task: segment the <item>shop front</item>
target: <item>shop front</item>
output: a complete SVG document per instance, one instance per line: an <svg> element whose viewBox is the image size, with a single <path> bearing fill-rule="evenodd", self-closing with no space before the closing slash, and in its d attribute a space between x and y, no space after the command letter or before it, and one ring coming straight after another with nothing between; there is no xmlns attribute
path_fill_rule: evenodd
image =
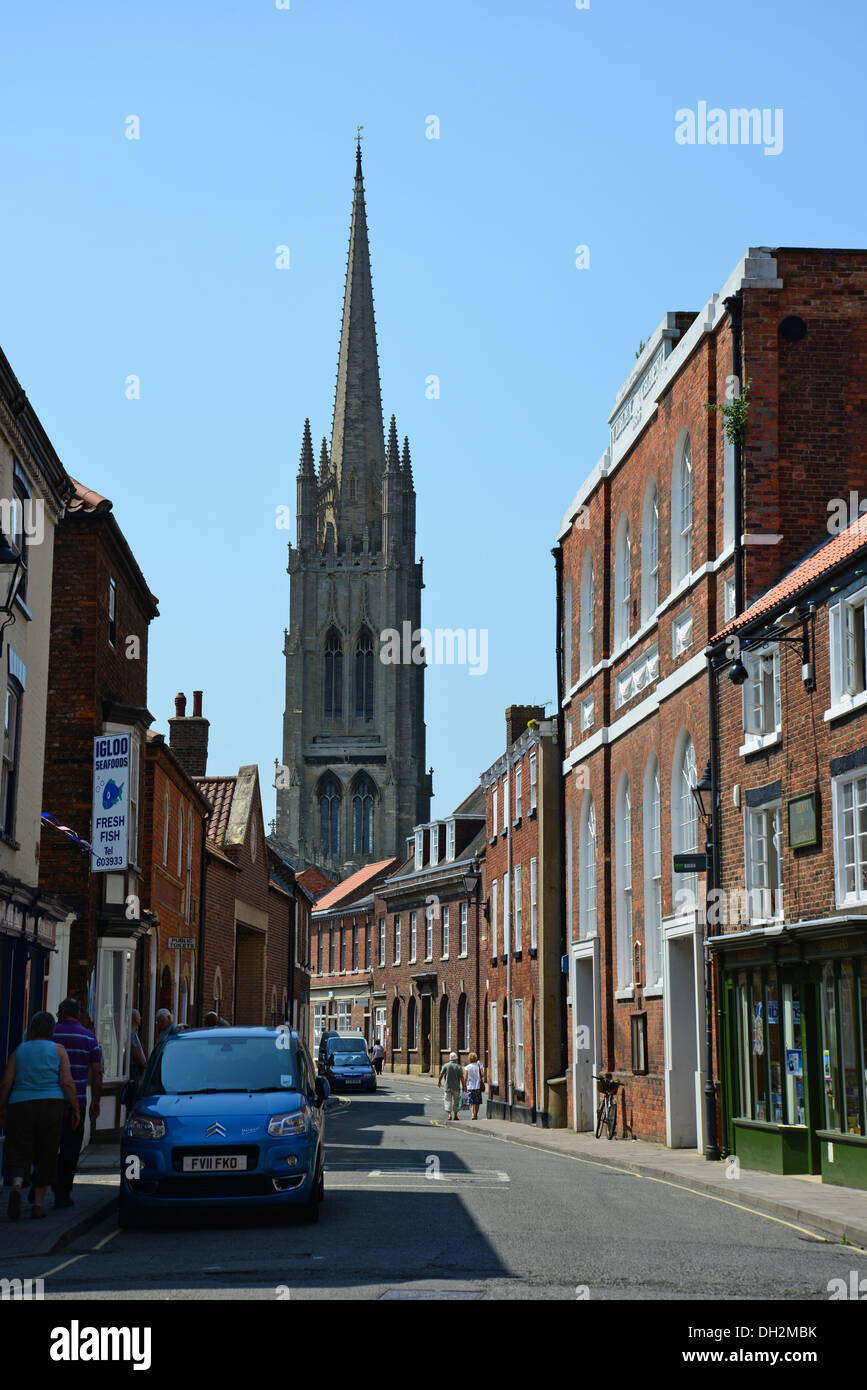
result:
<svg viewBox="0 0 867 1390"><path fill-rule="evenodd" d="M723 1086L725 1143L746 1168L784 1174L815 1174L828 1183L867 1189L867 920L858 918L770 926L710 939L717 963L721 1015L720 1052Z"/></svg>

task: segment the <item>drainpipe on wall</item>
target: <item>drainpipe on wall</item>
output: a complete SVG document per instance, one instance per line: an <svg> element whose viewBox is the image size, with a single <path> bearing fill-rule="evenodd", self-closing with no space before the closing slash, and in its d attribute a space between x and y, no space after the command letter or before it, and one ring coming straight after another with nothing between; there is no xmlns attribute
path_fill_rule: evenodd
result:
<svg viewBox="0 0 867 1390"><path fill-rule="evenodd" d="M706 653L708 684L709 751L711 775L711 803L710 816L706 831L706 850L708 854L706 876L704 961L706 1012L705 1029L705 1137L704 1156L707 1161L717 1161L720 1157L717 1128L716 1099L713 1072L713 978L714 964L708 941L712 933L709 918L710 894L719 884L719 788L717 746L716 682L712 651L708 649Z"/></svg>
<svg viewBox="0 0 867 1390"><path fill-rule="evenodd" d="M551 551L555 564L556 586L556 655L558 790L558 826L560 853L560 886L559 901L561 957L569 954L569 924L567 920L565 882L567 860L566 842L565 784L563 768L566 756L565 741L565 720L563 716L563 647L562 634L563 612L563 560L562 543ZM568 976L561 974L560 987L560 1045L561 1057L560 1074L567 1076L568 1054L567 1031L568 1022L567 1009Z"/></svg>
<svg viewBox="0 0 867 1390"><path fill-rule="evenodd" d="M735 581L735 617L743 612L745 605L744 549L743 544L744 525L743 506L743 448L740 440L736 440L734 446L734 559ZM730 315L732 339L731 373L738 379L740 391L744 388L741 378L742 364L742 321L743 299L742 290L723 301Z"/></svg>
<svg viewBox="0 0 867 1390"><path fill-rule="evenodd" d="M506 953L507 973L507 1004L509 1024L507 1036L507 1069L510 1118L514 1102L514 1071L513 1062L515 1045L511 981L511 963L514 944L513 862L511 780L511 767L507 749L506 760L506 802L508 806L507 823L507 873L508 895L504 892L504 938L506 925L505 910L508 901L509 929L508 949Z"/></svg>

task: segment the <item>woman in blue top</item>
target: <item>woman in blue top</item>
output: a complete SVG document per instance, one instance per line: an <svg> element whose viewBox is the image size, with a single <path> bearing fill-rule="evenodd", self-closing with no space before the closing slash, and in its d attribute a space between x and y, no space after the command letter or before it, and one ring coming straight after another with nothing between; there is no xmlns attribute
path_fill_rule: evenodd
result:
<svg viewBox="0 0 867 1390"><path fill-rule="evenodd" d="M12 1184L8 1206L9 1220L17 1220L20 1214L23 1181L33 1167L33 1218L45 1218L44 1197L46 1187L55 1181L60 1138L67 1101L72 1108L72 1129L80 1124L80 1111L66 1048L51 1041L55 1027L54 1015L40 1011L31 1021L28 1037L10 1057L0 1083L0 1122L7 1131L7 1167Z"/></svg>

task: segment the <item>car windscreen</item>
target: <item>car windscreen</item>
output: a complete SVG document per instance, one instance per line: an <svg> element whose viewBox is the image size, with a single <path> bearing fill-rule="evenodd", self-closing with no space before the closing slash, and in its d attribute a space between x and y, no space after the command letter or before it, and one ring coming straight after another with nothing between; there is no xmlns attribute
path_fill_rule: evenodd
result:
<svg viewBox="0 0 867 1390"><path fill-rule="evenodd" d="M277 1047L282 1037L196 1037L188 1035L165 1045L149 1067L142 1086L142 1095L265 1091L272 1090L300 1090L300 1080L296 1049Z"/></svg>
<svg viewBox="0 0 867 1390"><path fill-rule="evenodd" d="M335 1065L341 1066L354 1065L371 1065L368 1056L362 1051L356 1052L341 1052L335 1055L334 1059Z"/></svg>
<svg viewBox="0 0 867 1390"><path fill-rule="evenodd" d="M349 1039L334 1038L328 1040L326 1046L327 1051L335 1056L339 1053L360 1053L366 1056L363 1043L353 1039Z"/></svg>

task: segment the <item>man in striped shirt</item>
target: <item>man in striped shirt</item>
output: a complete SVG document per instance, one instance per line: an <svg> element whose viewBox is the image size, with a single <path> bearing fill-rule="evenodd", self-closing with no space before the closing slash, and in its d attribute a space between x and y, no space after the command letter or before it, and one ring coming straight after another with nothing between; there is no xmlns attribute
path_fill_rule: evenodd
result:
<svg viewBox="0 0 867 1390"><path fill-rule="evenodd" d="M82 1119L76 1130L71 1127L71 1109L67 1109L61 1135L56 1184L54 1185L55 1207L68 1207L73 1205L71 1194L83 1138L88 1079L91 1073L91 1101L89 1112L92 1126L99 1114L103 1071L101 1050L94 1033L80 1024L80 1006L77 1000L68 997L59 1005L58 1018L53 1040L62 1044L68 1054Z"/></svg>

